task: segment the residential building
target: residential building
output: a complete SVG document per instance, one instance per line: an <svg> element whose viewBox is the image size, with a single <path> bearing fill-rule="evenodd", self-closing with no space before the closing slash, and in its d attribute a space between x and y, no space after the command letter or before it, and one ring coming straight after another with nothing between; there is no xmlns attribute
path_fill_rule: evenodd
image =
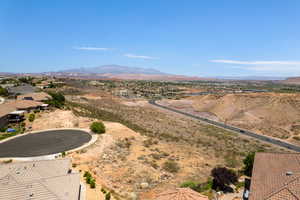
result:
<svg viewBox="0 0 300 200"><path fill-rule="evenodd" d="M40 108L43 104L44 103L36 101L30 100L16 100L8 102L4 104L1 105L7 105L13 107L15 107L15 110L24 110L28 112L32 111L33 110L39 110Z"/></svg>
<svg viewBox="0 0 300 200"><path fill-rule="evenodd" d="M70 168L70 159L59 159L55 160L45 160L39 161L19 162L0 165L0 200L45 200L83 200L83 195L80 182L80 174L72 172Z"/></svg>
<svg viewBox="0 0 300 200"><path fill-rule="evenodd" d="M251 180L249 200L300 200L300 153L256 153L254 163Z"/></svg>
<svg viewBox="0 0 300 200"><path fill-rule="evenodd" d="M4 104L0 104L0 128L6 127L8 125L9 121L9 114L17 109L13 106Z"/></svg>
<svg viewBox="0 0 300 200"><path fill-rule="evenodd" d="M38 110L43 109L41 110L46 110L48 106L48 104L43 104L45 103L29 100L13 100L0 105L0 128L6 127L9 123L10 122L17 122L22 121L24 116L24 112L29 112L34 110Z"/></svg>
<svg viewBox="0 0 300 200"><path fill-rule="evenodd" d="M17 96L17 99L20 100L30 100L40 102L45 102L45 101L50 99L51 97L51 96L44 92L36 92L34 93L29 93Z"/></svg>

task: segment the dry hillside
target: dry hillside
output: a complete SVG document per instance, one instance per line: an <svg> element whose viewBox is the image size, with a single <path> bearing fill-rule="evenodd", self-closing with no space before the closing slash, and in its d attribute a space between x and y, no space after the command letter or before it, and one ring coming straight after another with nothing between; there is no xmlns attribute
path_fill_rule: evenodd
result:
<svg viewBox="0 0 300 200"><path fill-rule="evenodd" d="M300 127L300 94L276 93L249 93L247 94L237 94L215 95L210 95L193 97L183 100L162 102L177 108L196 111L203 115L204 113L211 118L233 125L254 131L263 134L291 141L297 143L299 139Z"/></svg>
<svg viewBox="0 0 300 200"><path fill-rule="evenodd" d="M114 124L107 132L113 137L114 142L104 149L103 153L95 153L96 149L91 149L87 152L82 154L78 157L78 165L82 162L81 158L88 158L87 153L96 156L91 160L86 160L87 164L109 189L114 191L125 199L129 198L130 194L136 194L142 199L152 199L154 194L164 189L177 187L183 182L188 180L205 181L208 177L212 168L218 165L224 165L230 167L237 168L241 167L241 161L247 152L262 149L273 151L279 151L279 149L245 137L241 137L236 134L209 125L203 124L180 115L164 111L153 107L144 101L140 102L126 102L117 99L105 97L97 100L88 100L78 99L79 103L69 103L73 111L77 116L81 116L90 117L113 122L118 122L126 126L117 128ZM174 161L178 167L178 171L172 172L164 167L165 162L171 162L174 168ZM95 146L108 142L103 142L99 141Z"/></svg>

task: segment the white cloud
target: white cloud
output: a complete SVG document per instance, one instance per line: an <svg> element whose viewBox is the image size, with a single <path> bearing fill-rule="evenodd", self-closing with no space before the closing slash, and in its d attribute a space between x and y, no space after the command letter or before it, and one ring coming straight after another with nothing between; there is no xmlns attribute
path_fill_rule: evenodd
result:
<svg viewBox="0 0 300 200"><path fill-rule="evenodd" d="M230 66L233 68L245 69L247 70L261 72L272 73L291 73L289 74L296 73L300 73L300 61L247 61L227 60L210 60L210 62L217 63L231 64L235 66Z"/></svg>
<svg viewBox="0 0 300 200"><path fill-rule="evenodd" d="M125 54L123 55L129 58L135 58L140 59L151 60L158 59L160 58L148 56L139 55L129 54Z"/></svg>
<svg viewBox="0 0 300 200"><path fill-rule="evenodd" d="M74 47L74 49L79 50L83 50L98 51L104 51L113 50L110 48L104 48L94 47L90 47L84 46L86 47Z"/></svg>
<svg viewBox="0 0 300 200"><path fill-rule="evenodd" d="M219 63L232 64L249 65L300 65L300 61L244 61L228 60L210 60L210 62Z"/></svg>

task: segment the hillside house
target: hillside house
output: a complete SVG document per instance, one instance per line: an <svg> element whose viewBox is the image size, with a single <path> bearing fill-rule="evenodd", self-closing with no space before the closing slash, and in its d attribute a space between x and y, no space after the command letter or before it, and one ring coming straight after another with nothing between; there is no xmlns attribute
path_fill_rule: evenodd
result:
<svg viewBox="0 0 300 200"><path fill-rule="evenodd" d="M34 93L29 93L17 96L17 100L30 100L40 102L44 102L50 99L51 97L51 96L44 92L36 92Z"/></svg>
<svg viewBox="0 0 300 200"><path fill-rule="evenodd" d="M16 108L10 105L2 104L0 104L0 128L6 127L9 123L9 114L14 111L16 110Z"/></svg>
<svg viewBox="0 0 300 200"><path fill-rule="evenodd" d="M2 105L7 105L15 108L15 110L23 110L27 112L30 112L36 110L40 110L40 109L43 104L44 103L40 102L29 100L13 100L15 101L11 101L5 104Z"/></svg>

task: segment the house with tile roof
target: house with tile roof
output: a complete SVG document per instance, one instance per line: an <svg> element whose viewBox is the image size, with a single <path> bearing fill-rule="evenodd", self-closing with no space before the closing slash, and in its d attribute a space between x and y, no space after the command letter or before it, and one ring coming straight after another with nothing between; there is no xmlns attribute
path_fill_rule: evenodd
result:
<svg viewBox="0 0 300 200"><path fill-rule="evenodd" d="M0 165L0 200L6 200L10 199L17 200L62 200L81 200L83 196L80 183L80 177L79 173L75 173L70 170L70 159L59 159L55 160L45 160L39 161L19 162Z"/></svg>
<svg viewBox="0 0 300 200"><path fill-rule="evenodd" d="M250 189L249 200L300 200L300 153L264 153L260 152L256 153L254 163L252 174Z"/></svg>
<svg viewBox="0 0 300 200"><path fill-rule="evenodd" d="M0 128L5 127L9 122L9 114L17 109L13 106L12 105L0 104Z"/></svg>
<svg viewBox="0 0 300 200"><path fill-rule="evenodd" d="M196 192L193 190L189 188L175 188L177 189L173 189L167 190L161 193L156 196L155 200L209 200L207 196L201 195L200 193Z"/></svg>
<svg viewBox="0 0 300 200"><path fill-rule="evenodd" d="M29 93L17 96L17 99L20 100L31 100L39 102L43 102L50 99L51 97L50 95L44 92L36 92L32 93Z"/></svg>

